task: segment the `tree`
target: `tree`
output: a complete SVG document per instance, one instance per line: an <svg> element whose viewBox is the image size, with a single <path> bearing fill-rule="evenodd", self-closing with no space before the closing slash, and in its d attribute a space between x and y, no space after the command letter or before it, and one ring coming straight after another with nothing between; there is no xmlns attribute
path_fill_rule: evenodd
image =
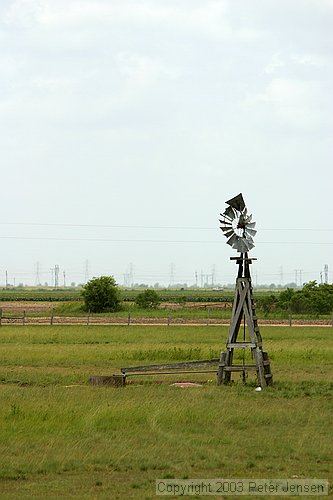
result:
<svg viewBox="0 0 333 500"><path fill-rule="evenodd" d="M156 291L148 289L143 292L137 295L135 302L141 308L154 309L158 307L160 303L160 298Z"/></svg>
<svg viewBox="0 0 333 500"><path fill-rule="evenodd" d="M266 314L270 312L275 308L277 299L276 300L276 296L272 294L268 295L266 295L260 298L260 301L258 301L260 305L260 306L264 312Z"/></svg>
<svg viewBox="0 0 333 500"><path fill-rule="evenodd" d="M85 309L88 311L99 313L100 312L113 312L119 310L120 306L120 291L113 276L103 276L91 279L83 288L82 294L84 299Z"/></svg>
<svg viewBox="0 0 333 500"><path fill-rule="evenodd" d="M279 305L282 309L287 310L290 308L295 292L293 288L288 288L279 293L278 302Z"/></svg>
<svg viewBox="0 0 333 500"><path fill-rule="evenodd" d="M292 307L295 312L304 312L322 314L328 314L332 312L333 308L333 285L329 284L322 284L318 285L316 281L310 281L304 285L302 290L298 290L292 297Z"/></svg>

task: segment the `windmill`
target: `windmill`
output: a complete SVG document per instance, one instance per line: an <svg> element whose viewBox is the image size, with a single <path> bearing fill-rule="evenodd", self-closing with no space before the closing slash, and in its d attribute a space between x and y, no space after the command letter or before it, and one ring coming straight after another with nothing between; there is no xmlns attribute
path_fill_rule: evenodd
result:
<svg viewBox="0 0 333 500"><path fill-rule="evenodd" d="M268 353L262 350L262 339L257 320L251 282L250 266L255 258L249 258L248 253L255 246L253 238L256 233L255 224L252 220L252 215L248 213L242 194L241 193L226 202L228 206L221 216L221 229L227 238L227 243L238 252L239 256L229 258L236 261L238 269L231 319L226 347L226 351L221 353L218 372L218 384L225 384L231 381L232 372L240 372L245 383L248 371L255 371L259 386L263 388L272 383L272 377ZM242 350L242 363L234 364L234 352L237 348ZM252 363L245 363L245 349L250 349ZM243 340L238 340L239 334L243 325Z"/></svg>

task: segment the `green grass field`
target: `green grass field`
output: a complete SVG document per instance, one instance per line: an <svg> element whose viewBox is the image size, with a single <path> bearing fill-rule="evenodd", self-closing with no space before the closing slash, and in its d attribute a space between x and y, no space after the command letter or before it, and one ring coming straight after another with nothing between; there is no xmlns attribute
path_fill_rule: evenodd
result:
<svg viewBox="0 0 333 500"><path fill-rule="evenodd" d="M229 387L218 387L214 376L207 376L208 382L199 387L183 389L170 386L171 382L184 376L163 377L170 383L153 383L152 379L138 379L124 388L102 388L89 386L87 382L90 375L119 373L119 368L124 366L217 357L226 342L227 328L219 326L186 327L44 326L3 326L0 330L0 498L154 498L156 478L164 478L313 478L332 479L333 328L307 327L261 327L264 345L270 356L275 385L260 393L255 392L255 380L250 379L245 387L238 376ZM202 374L189 378L204 379Z"/></svg>

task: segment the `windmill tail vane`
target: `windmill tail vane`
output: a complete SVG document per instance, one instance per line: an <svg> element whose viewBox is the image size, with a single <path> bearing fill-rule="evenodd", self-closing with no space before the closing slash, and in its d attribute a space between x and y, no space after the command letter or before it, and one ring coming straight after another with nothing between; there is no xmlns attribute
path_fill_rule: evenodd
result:
<svg viewBox="0 0 333 500"><path fill-rule="evenodd" d="M219 221L221 224L220 228L228 239L226 243L241 253L246 253L255 247L253 237L256 233L255 227L256 223L252 221L252 215L248 213L242 194L241 193L226 202L228 206L224 212L220 214L221 218Z"/></svg>

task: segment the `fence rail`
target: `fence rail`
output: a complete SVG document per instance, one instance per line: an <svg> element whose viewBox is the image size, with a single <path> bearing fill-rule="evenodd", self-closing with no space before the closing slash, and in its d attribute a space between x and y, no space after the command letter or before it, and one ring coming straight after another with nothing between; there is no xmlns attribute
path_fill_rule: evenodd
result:
<svg viewBox="0 0 333 500"><path fill-rule="evenodd" d="M153 317L135 316L129 313L128 316L96 316L91 314L84 316L58 316L54 315L46 316L28 316L24 310L22 315L15 315L7 314L0 308L0 326L13 324L28 325L85 325L89 326L98 325L164 325L164 326L181 325L187 326L194 325L230 325L230 319L222 317L218 318L212 317L208 313L206 318L174 317L170 315L166 317ZM325 319L295 318L291 313L288 319L259 319L259 325L289 325L290 327L294 325L333 326L333 313L331 319Z"/></svg>

